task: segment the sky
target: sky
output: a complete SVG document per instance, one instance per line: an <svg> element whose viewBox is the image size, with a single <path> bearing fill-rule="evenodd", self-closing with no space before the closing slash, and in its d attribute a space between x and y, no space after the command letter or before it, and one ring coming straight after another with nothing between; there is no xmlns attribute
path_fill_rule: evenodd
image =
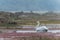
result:
<svg viewBox="0 0 60 40"><path fill-rule="evenodd" d="M0 0L0 11L60 11L60 0Z"/></svg>

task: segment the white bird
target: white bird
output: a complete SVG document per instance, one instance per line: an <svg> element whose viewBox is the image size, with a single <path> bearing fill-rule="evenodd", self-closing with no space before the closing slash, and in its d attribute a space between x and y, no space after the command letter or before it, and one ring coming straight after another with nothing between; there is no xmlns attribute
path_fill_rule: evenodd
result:
<svg viewBox="0 0 60 40"><path fill-rule="evenodd" d="M37 23L36 30L38 32L47 32L48 30L49 29L45 26L41 26L39 21L37 21L38 25Z"/></svg>

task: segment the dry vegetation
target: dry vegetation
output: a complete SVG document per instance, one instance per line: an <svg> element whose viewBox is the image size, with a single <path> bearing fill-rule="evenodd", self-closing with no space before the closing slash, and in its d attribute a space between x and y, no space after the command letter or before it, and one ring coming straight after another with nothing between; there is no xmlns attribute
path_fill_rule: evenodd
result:
<svg viewBox="0 0 60 40"><path fill-rule="evenodd" d="M24 13L23 11L21 12L14 12L16 13L8 12L0 11L0 26L4 26L7 27L5 26L10 27L14 27L12 26L16 27L14 26L27 25L36 25L37 24L36 21L39 20L42 25L42 23L47 24L51 24L51 23L53 24L58 23L56 24L60 24L60 18L59 20L60 17L60 16L59 16L56 14L52 12L48 12L44 14L40 15L42 14L34 13L31 11L31 13ZM60 15L60 14L59 13L59 15ZM57 18L58 18L58 19L57 20Z"/></svg>
<svg viewBox="0 0 60 40"><path fill-rule="evenodd" d="M46 37L37 37L39 36L35 37L34 36L30 37L18 37L14 39L21 40L60 40L60 38L48 37L44 36Z"/></svg>

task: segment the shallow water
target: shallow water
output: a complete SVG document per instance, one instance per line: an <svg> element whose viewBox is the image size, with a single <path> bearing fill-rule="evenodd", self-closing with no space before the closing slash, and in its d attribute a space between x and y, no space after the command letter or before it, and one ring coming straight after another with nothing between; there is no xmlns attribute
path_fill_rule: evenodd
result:
<svg viewBox="0 0 60 40"><path fill-rule="evenodd" d="M56 33L60 33L60 30L48 30L48 32Z"/></svg>
<svg viewBox="0 0 60 40"><path fill-rule="evenodd" d="M20 33L36 33L38 31L34 31L28 30L29 31L25 30L18 30L15 32ZM60 30L48 30L48 32L55 33L60 33Z"/></svg>

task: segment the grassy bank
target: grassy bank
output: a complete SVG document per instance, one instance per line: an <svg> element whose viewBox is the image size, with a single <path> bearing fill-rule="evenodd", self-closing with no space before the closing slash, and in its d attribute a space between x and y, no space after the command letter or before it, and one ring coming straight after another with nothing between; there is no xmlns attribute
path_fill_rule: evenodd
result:
<svg viewBox="0 0 60 40"><path fill-rule="evenodd" d="M16 22L20 25L36 25L36 23L37 25L36 20L21 20ZM41 24L60 24L60 20L49 20L47 21L40 21Z"/></svg>
<svg viewBox="0 0 60 40"><path fill-rule="evenodd" d="M37 25L36 20L18 20L14 21L17 22L17 25L13 24L1 23L0 22L0 27L3 27L1 26L6 27L14 27L24 25L36 25L36 23ZM40 21L41 24L60 24L60 20L49 20L47 21Z"/></svg>

